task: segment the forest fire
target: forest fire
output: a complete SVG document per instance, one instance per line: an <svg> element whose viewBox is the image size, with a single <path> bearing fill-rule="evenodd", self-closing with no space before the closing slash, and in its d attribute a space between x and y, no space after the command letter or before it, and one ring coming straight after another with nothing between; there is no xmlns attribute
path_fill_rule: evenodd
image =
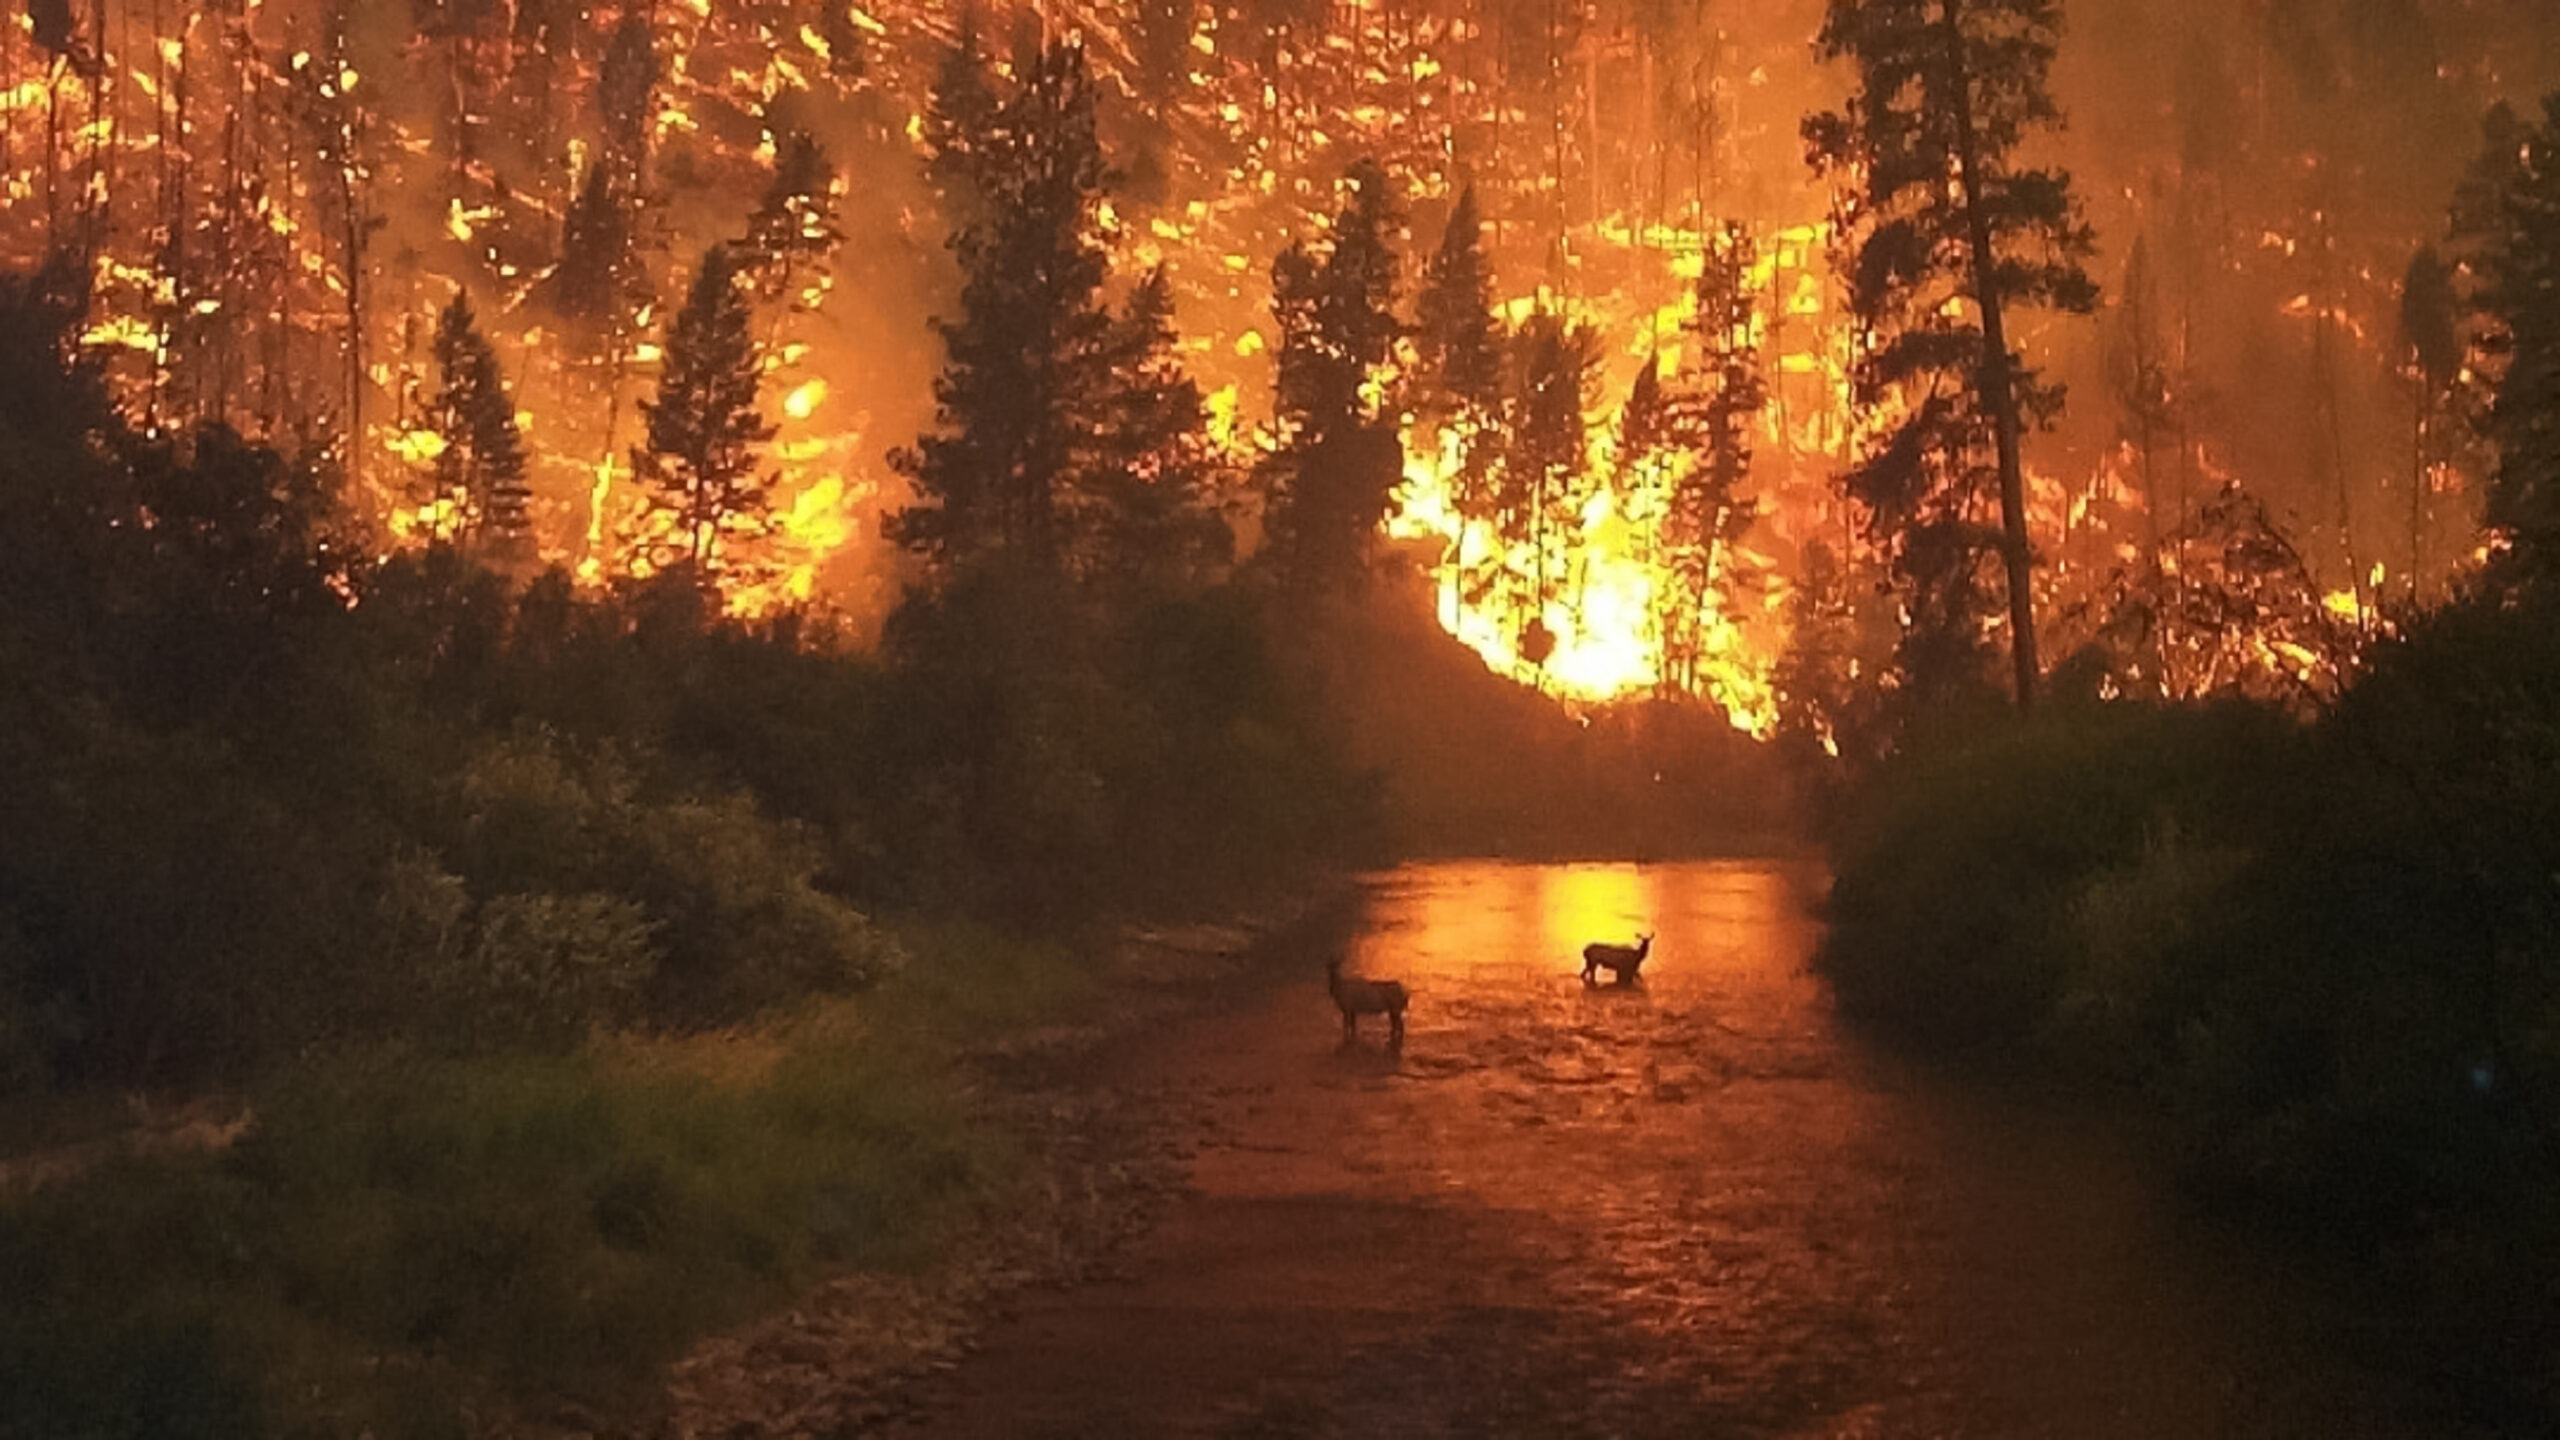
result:
<svg viewBox="0 0 2560 1440"><path fill-rule="evenodd" d="M987 36L998 71L1017 27L1077 38L1109 83L1099 117L1121 175L1097 225L1131 274L1165 265L1225 470L1245 477L1272 445L1269 266L1288 239L1321 235L1348 160L1374 156L1397 186L1410 285L1463 190L1479 196L1502 330L1523 337L1551 316L1589 347L1570 462L1546 462L1535 543L1473 507L1463 444L1408 393L1420 357L1401 341L1377 378L1404 435L1403 483L1384 529L1433 571L1441 623L1500 672L1575 701L1686 692L1765 735L1806 545L1830 549L1853 600L1885 563L1834 484L1875 429L1856 404L1854 323L1832 274L1834 196L1801 162L1794 127L1839 85L1804 49L1809 2L1739 14L1615 3L986 5L976 12L915 0L794 10L743 0L695 0L671 10L438 0L398 7L264 0L216 13L104 0L22 8L0 36L0 250L22 265L65 250L89 257L96 307L82 337L147 425L213 420L336 455L395 545L474 534L485 517L460 493L433 336L445 305L467 295L503 339L492 351L524 450L524 565L559 563L593 584L658 567L673 523L633 458L676 308L705 243L748 244L766 439L763 499L714 548L738 611L817 601L869 620L903 573L882 521L905 490L884 459L928 418L926 319L952 303L929 161L933 78L964 24ZM2365 574L2395 541L2416 559L2389 567L2419 591L2441 586L2469 549L2429 538L2459 528L2472 463L2450 450L2398 474L2365 435L2393 389L2392 212L2278 148L2165 171L2137 147L2079 157L2105 232L2149 237L2098 334L2034 331L2027 357L2073 383L2076 403L2038 450L2029 503L2042 606L2079 611L2193 517L2215 469L2271 498L2330 597L2380 591ZM1750 236L1748 345L1768 394L1730 504L1751 517L1685 562L1663 528L1691 464L1634 453L1620 430L1639 373L1695 382L1702 264L1724 224ZM2258 329L2305 356L2298 390L2252 395L2232 380L2267 338L2230 339L2253 306ZM2286 454L2233 437L2270 405L2328 433ZM2226 213L2206 235L2187 195L2212 180ZM2263 201L2233 209L2236 182L2264 172ZM2079 102L2123 130L2104 87Z"/></svg>
<svg viewBox="0 0 2560 1440"><path fill-rule="evenodd" d="M1520 1433L2227 1434L2560 1429L2560 26L2524 0L0 0L0 1295L0 1436L864 1433Z"/></svg>

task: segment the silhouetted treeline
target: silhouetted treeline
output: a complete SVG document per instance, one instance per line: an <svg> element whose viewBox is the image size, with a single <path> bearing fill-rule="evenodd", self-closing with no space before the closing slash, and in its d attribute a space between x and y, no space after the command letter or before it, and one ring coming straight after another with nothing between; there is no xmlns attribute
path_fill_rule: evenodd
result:
<svg viewBox="0 0 2560 1440"><path fill-rule="evenodd" d="M814 618L730 621L684 565L611 590L578 588L560 571L513 583L444 546L371 561L328 471L210 426L181 436L139 433L107 403L94 375L62 362L81 304L76 275L51 272L0 286L0 809L0 1092L49 1083L184 1084L318 1045L396 1037L471 1048L564 1043L596 1024L707 1026L878 977L898 956L869 914L957 912L1014 924L1070 925L1116 908L1200 908L1362 842L1358 789L1293 720L1250 596L1203 583L1161 588L1117 607L1107 643L1067 612L1009 603L987 621L995 581L910 604L879 655L855 653Z"/></svg>

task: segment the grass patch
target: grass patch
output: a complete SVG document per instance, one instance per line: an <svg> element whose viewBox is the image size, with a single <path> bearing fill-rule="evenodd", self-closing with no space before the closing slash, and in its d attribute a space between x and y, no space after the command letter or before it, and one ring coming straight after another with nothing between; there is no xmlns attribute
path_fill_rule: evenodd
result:
<svg viewBox="0 0 2560 1440"><path fill-rule="evenodd" d="M910 963L893 984L883 987L872 1005L882 1031L933 1036L963 1044L1027 1026L1070 1021L1088 1013L1104 996L1104 983L1089 952L1063 942L1037 939L973 922L951 921L907 926L899 934Z"/></svg>
<svg viewBox="0 0 2560 1440"><path fill-rule="evenodd" d="M475 1408L566 1399L605 1409L624 1402L696 1339L783 1303L835 1267L902 1267L926 1260L952 1220L1001 1187L1013 1164L1004 1142L970 1122L954 1085L919 1045L868 1038L836 1007L785 1025L783 1045L741 1041L720 1065L704 1065L705 1044L606 1043L571 1055L458 1060L403 1056L317 1066L260 1093L256 1129L222 1156L123 1163L0 1209L0 1438L369 1433L385 1439L460 1435Z"/></svg>

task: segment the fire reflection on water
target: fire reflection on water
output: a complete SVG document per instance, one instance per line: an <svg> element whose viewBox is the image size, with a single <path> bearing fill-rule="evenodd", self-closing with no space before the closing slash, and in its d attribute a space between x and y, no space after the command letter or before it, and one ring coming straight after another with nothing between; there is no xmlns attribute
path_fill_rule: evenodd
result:
<svg viewBox="0 0 2560 1440"><path fill-rule="evenodd" d="M2059 1123L2034 1099L1940 1081L1868 1046L1837 1020L1813 966L1819 872L1773 861L1544 865L1461 860L1410 865L1372 878L1365 921L1348 943L1354 968L1414 987L1409 1039L1399 1055L1370 1038L1341 1050L1314 997L1293 992L1262 1053L1228 1035L1217 1063L1300 1077L1280 1087L1240 1085L1255 1143L1209 1175L1213 1193L1424 1207L1423 1231L1474 1268L1461 1315L1404 1320L1377 1365L1407 1407L1414 1377L1454 1365L1533 1421L1497 1433L1651 1436L2158 1435L2316 1433L2369 1440L2445 1432L2410 1427L2366 1374L2344 1372L2307 1339L2299 1297L2184 1225L2160 1169L2109 1127ZM1579 983L1579 947L1656 930L1659 961L1636 987Z"/></svg>
<svg viewBox="0 0 2560 1440"><path fill-rule="evenodd" d="M1643 974L1647 987L1668 998L1729 991L1744 983L1809 995L1819 992L1804 969L1816 933L1799 894L1807 878L1766 862L1520 864L1500 861L1465 861L1407 867L1380 878L1368 927L1355 943L1352 968L1401 978L1475 1003L1499 990L1521 1000L1549 982L1575 981L1583 947L1596 941L1632 945L1640 932L1658 936Z"/></svg>

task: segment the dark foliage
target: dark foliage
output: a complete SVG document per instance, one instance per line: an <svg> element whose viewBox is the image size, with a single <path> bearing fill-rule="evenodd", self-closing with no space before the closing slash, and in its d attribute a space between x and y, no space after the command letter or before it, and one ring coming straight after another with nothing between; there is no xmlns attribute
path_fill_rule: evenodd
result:
<svg viewBox="0 0 2560 1440"><path fill-rule="evenodd" d="M1853 381L1862 407L1904 396L1908 418L1874 443L1847 480L1910 613L1899 662L1904 696L1923 707L1977 684L1991 622L2006 612L2017 705L2028 707L2038 681L2020 436L2058 412L2062 392L2024 366L2007 331L2009 312L2034 305L2087 314L2097 293L2080 264L2095 248L2063 172L2016 165L2012 155L2031 134L2060 122L2045 81L2059 41L2061 9L2053 0L1833 0L1816 48L1826 58L1854 61L1858 87L1845 111L1810 116L1803 129L1814 163L1840 178L1843 261L1854 313L1866 336Z"/></svg>
<svg viewBox="0 0 2560 1440"><path fill-rule="evenodd" d="M1113 389L1112 320L1100 297L1108 263L1097 225L1105 172L1095 131L1093 86L1080 48L1061 43L1025 55L1012 85L999 90L972 51L954 51L936 91L935 122L929 129L938 179L972 197L951 240L966 275L959 318L935 321L948 357L935 386L937 429L891 459L916 490L917 502L892 518L893 533L947 579L986 564L1064 571L1074 563L1076 508L1106 468L1090 443Z"/></svg>
<svg viewBox="0 0 2560 1440"><path fill-rule="evenodd" d="M1821 961L1850 1009L1898 1036L2035 1058L2067 1075L2137 1088L2173 1119L2197 1193L2375 1264L2415 1307L2424 1360L2507 1420L2550 1413L2549 1346L2560 1327L2548 1283L2560 1270L2560 1046L2560 617L2538 596L2470 599L2428 616L2370 654L2368 671L2314 722L2266 708L2057 704L2032 723L1921 737L1863 792L1839 848L1831 930Z"/></svg>
<svg viewBox="0 0 2560 1440"><path fill-rule="evenodd" d="M1206 908L1359 843L1354 791L1283 694L1254 603L1217 585L1218 541L1186 499L1200 487L1196 391L1171 367L1160 285L1145 285L1111 342L1134 377L1118 437L1130 486L1109 526L1124 559L1111 605L1057 604L1027 576L1001 576L910 608L884 657L855 655L803 616L750 626L722 618L685 565L611 592L580 591L557 571L523 584L444 544L352 566L333 474L211 428L159 439L130 431L66 354L77 295L51 274L0 284L0 540L27 560L1 574L0 719L0 1093L50 1085L191 1085L241 1077L292 1055L392 1041L477 1052L566 1047L598 1025L713 1026L874 979L899 959L864 914L887 907L1072 926L1110 908ZM468 321L454 328L455 375L469 376ZM723 280L708 309L744 296Z"/></svg>
<svg viewBox="0 0 2560 1440"><path fill-rule="evenodd" d="M1391 243L1398 215L1392 184L1382 167L1363 159L1345 177L1350 194L1321 247L1295 240L1274 262L1272 307L1280 336L1275 371L1275 418L1280 444L1263 469L1266 511L1275 554L1289 587L1301 596L1358 587L1367 575L1371 541L1402 471L1397 421L1372 382L1403 329L1394 314L1400 265Z"/></svg>
<svg viewBox="0 0 2560 1440"><path fill-rule="evenodd" d="M2545 100L2543 118L2519 135L2514 166L2495 187L2499 201L2483 268L2482 303L2498 319L2499 379L2487 426L2501 457L2487 495L2486 522L2502 534L2507 548L2495 569L2509 583L2544 585L2560 562L2560 294L2560 93Z"/></svg>
<svg viewBox="0 0 2560 1440"><path fill-rule="evenodd" d="M495 351L480 330L466 294L458 292L439 317L433 348L442 383L430 402L424 424L444 442L431 468L431 498L450 507L455 519L446 532L456 540L486 542L493 553L530 552L531 494L526 475L528 459L515 418L515 404Z"/></svg>
<svg viewBox="0 0 2560 1440"><path fill-rule="evenodd" d="M656 398L641 403L646 420L646 444L632 448L634 474L652 490L652 508L672 518L671 539L656 548L658 563L687 565L696 575L709 576L735 560L722 554L725 543L764 534L773 475L759 471L756 450L776 433L756 408L762 373L739 256L729 245L715 245L705 252L686 301L669 328Z"/></svg>
<svg viewBox="0 0 2560 1440"><path fill-rule="evenodd" d="M617 352L621 347L613 340L630 324L641 273L633 252L635 222L629 196L622 190L612 165L591 165L563 219L559 261L543 287L553 307L576 328L590 351Z"/></svg>
<svg viewBox="0 0 2560 1440"><path fill-rule="evenodd" d="M767 299L785 297L793 277L805 267L822 262L844 238L836 226L835 168L817 139L803 131L793 131L779 142L773 174L750 217L741 248Z"/></svg>

